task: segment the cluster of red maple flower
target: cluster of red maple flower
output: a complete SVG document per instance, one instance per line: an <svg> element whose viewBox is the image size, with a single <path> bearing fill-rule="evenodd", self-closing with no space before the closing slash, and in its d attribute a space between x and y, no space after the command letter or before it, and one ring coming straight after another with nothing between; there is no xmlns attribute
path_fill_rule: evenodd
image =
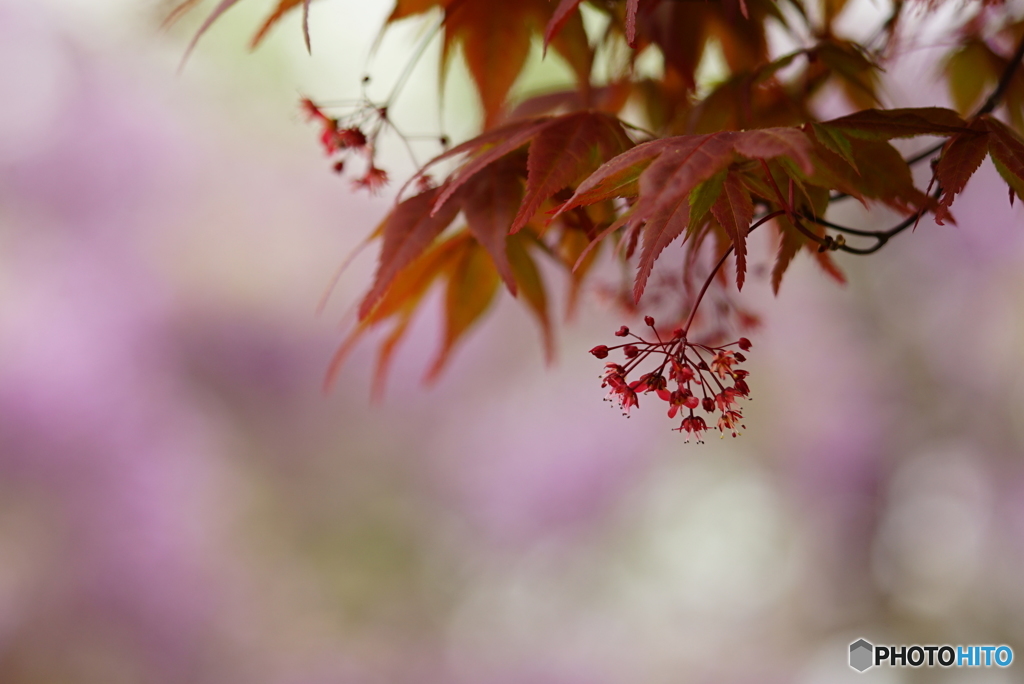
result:
<svg viewBox="0 0 1024 684"><path fill-rule="evenodd" d="M668 418L683 414L682 422L675 430L683 432L701 442L704 434L709 428L705 418L695 413L695 409L702 408L712 422L719 413L716 426L724 438L726 431L737 437L743 415L736 401L749 397L749 388L745 380L749 373L736 365L746 361L743 351L749 351L752 343L742 336L735 342L717 347L688 342L684 329L674 329L671 338L663 340L651 315L643 320L654 332L655 340L647 340L631 332L627 326L623 326L614 334L619 337L630 337L636 340L613 346L599 345L589 351L596 357L603 360L614 350L621 350L626 359L625 364L607 363L601 386L610 388L606 401L617 401L627 417L631 408L639 405L639 395L655 392L657 397L669 403ZM651 355L662 358L657 368L640 376L637 380L629 381L628 376ZM729 348L738 347L741 352Z"/></svg>
<svg viewBox="0 0 1024 684"><path fill-rule="evenodd" d="M328 116L310 99L304 97L301 101L302 109L312 121L318 122L321 126L320 142L329 157L340 157L332 164L336 173L342 173L349 155L353 153L366 157L366 168L363 175L354 180L353 184L356 189L365 189L375 194L389 181L386 171L374 165L374 141L376 137L376 130L368 137L359 126L350 122L344 123L339 119ZM376 112L383 117L387 115L382 112Z"/></svg>

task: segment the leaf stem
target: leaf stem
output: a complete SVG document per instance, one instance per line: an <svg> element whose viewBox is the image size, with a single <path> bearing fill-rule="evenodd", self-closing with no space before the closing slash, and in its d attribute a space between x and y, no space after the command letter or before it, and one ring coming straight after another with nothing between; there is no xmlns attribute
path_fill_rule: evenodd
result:
<svg viewBox="0 0 1024 684"><path fill-rule="evenodd" d="M734 246L730 244L708 276L697 296L683 330L683 339L686 339L688 333L700 304L705 294L714 278L734 249ZM750 226L747 232L748 235L761 225L774 218L787 213L782 210L777 210L762 217Z"/></svg>

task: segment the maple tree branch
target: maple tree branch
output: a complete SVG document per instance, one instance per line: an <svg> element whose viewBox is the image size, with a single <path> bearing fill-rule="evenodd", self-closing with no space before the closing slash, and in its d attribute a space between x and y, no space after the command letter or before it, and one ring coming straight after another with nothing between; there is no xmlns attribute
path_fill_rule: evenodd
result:
<svg viewBox="0 0 1024 684"><path fill-rule="evenodd" d="M866 255L874 253L883 247L891 238L917 223L928 210L926 206L922 208L893 227L883 231L865 231L851 228L812 216L800 215L805 219L832 229L864 237L873 237L877 243L867 248L859 248L844 244L837 245L835 249L857 255ZM937 187L930 197L937 200L942 195L942 187Z"/></svg>

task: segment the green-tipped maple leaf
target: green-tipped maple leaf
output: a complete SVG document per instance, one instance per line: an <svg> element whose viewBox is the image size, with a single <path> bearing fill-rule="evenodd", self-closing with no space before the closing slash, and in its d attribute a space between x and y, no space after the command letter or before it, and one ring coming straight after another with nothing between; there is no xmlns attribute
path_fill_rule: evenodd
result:
<svg viewBox="0 0 1024 684"><path fill-rule="evenodd" d="M999 173L1017 196L1024 197L1024 141L1011 129L994 118L986 117L986 121L991 134L989 142L989 149L991 158Z"/></svg>

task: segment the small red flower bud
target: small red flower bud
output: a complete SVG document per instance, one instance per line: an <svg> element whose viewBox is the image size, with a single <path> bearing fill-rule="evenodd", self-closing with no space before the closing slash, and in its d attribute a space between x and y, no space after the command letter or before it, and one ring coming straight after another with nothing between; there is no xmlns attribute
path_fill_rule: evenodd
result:
<svg viewBox="0 0 1024 684"><path fill-rule="evenodd" d="M634 345L628 345L623 349L624 355L628 358L634 358L639 355L639 349Z"/></svg>
<svg viewBox="0 0 1024 684"><path fill-rule="evenodd" d="M749 351L752 345L749 339L745 338L746 337L741 337L738 341L738 347L744 351Z"/></svg>
<svg viewBox="0 0 1024 684"><path fill-rule="evenodd" d="M645 316L644 320L646 325L653 327L655 324L655 319L651 316L647 315L649 316Z"/></svg>
<svg viewBox="0 0 1024 684"><path fill-rule="evenodd" d="M706 370L704 371L710 370L709 367L705 361L700 361L697 367L701 370Z"/></svg>
<svg viewBox="0 0 1024 684"><path fill-rule="evenodd" d="M738 353L734 353L734 357L737 361L741 362L745 362L746 361L746 357L742 354L737 352Z"/></svg>
<svg viewBox="0 0 1024 684"><path fill-rule="evenodd" d="M622 325L619 330L615 332L615 335L619 337L624 337L629 335L629 329L626 325Z"/></svg>
<svg viewBox="0 0 1024 684"><path fill-rule="evenodd" d="M679 339L684 337L684 332L682 328L677 328L673 331L673 335L674 339Z"/></svg>
<svg viewBox="0 0 1024 684"><path fill-rule="evenodd" d="M592 354L597 358L602 359L608 357L609 350L607 346L603 345L598 345L591 349L590 352Z"/></svg>
<svg viewBox="0 0 1024 684"><path fill-rule="evenodd" d="M344 160L340 160L334 163L333 168L334 172L339 174L343 172L344 168Z"/></svg>
<svg viewBox="0 0 1024 684"><path fill-rule="evenodd" d="M702 402L702 406L705 411L709 413L713 413L715 409L715 403L713 399L709 397L705 397Z"/></svg>

